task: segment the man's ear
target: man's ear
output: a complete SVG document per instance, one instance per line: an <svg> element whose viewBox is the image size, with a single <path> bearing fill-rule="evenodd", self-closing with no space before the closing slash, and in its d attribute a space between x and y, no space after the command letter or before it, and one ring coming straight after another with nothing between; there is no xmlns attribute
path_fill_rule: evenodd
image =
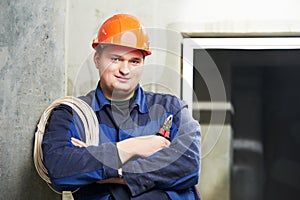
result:
<svg viewBox="0 0 300 200"><path fill-rule="evenodd" d="M97 52L95 52L94 57L94 62L97 69L99 69L100 63L100 54Z"/></svg>

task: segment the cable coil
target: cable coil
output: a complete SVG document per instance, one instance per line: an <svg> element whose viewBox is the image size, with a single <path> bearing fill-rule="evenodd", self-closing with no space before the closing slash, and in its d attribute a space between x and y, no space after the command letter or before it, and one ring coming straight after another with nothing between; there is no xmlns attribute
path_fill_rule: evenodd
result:
<svg viewBox="0 0 300 200"><path fill-rule="evenodd" d="M75 97L70 96L66 96L56 100L47 108L45 110L41 117L37 126L37 130L35 133L34 150L33 154L34 162L35 167L40 177L45 181L46 181L50 188L57 192L50 186L51 182L46 168L44 165L43 161L42 142L47 122L52 113L53 109L59 105L63 104L71 107L76 113L83 124L84 129L85 133L86 139L85 143L88 145L92 145L97 146L99 142L99 135L98 120L93 110L87 103L80 99Z"/></svg>

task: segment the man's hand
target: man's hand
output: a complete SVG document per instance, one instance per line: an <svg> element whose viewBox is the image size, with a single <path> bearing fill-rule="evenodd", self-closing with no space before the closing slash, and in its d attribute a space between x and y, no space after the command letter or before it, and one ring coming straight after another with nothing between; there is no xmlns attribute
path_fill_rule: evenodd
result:
<svg viewBox="0 0 300 200"><path fill-rule="evenodd" d="M148 136L143 136L132 138L127 139L117 143L117 146L120 159L122 163L123 164L133 157L138 156L143 157L147 157L164 148L169 147L170 143L170 141L163 137L154 135L150 135Z"/></svg>
<svg viewBox="0 0 300 200"><path fill-rule="evenodd" d="M126 184L124 179L122 178L108 178L110 179L100 180L102 181L98 181L95 183L102 184L109 183L122 184Z"/></svg>
<svg viewBox="0 0 300 200"><path fill-rule="evenodd" d="M80 140L75 138L71 137L71 142L74 146L79 147L87 147L87 144Z"/></svg>
<svg viewBox="0 0 300 200"><path fill-rule="evenodd" d="M120 159L122 163L123 164L133 157L137 156L142 157L147 157L164 148L169 147L170 143L170 141L163 137L155 135L151 135L147 136L141 136L133 138L131 138L118 142L117 143L117 147ZM81 147L87 147L86 143L83 142L75 138L71 138L71 141L74 146Z"/></svg>

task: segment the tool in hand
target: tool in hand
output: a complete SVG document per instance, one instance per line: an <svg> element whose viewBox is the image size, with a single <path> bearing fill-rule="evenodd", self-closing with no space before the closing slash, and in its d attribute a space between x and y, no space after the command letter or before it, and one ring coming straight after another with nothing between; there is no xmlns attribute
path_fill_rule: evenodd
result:
<svg viewBox="0 0 300 200"><path fill-rule="evenodd" d="M158 133L155 134L163 137L164 137L169 140L170 140L170 129L172 125L173 115L169 115L164 122L163 126L160 129Z"/></svg>

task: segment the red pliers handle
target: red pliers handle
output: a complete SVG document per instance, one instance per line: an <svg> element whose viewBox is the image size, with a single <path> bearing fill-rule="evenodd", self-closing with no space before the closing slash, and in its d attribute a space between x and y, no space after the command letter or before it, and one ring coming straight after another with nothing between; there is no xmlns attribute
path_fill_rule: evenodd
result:
<svg viewBox="0 0 300 200"><path fill-rule="evenodd" d="M170 129L172 125L173 115L169 115L164 122L163 126L160 129L160 130L155 134L163 137L169 140L170 142Z"/></svg>

